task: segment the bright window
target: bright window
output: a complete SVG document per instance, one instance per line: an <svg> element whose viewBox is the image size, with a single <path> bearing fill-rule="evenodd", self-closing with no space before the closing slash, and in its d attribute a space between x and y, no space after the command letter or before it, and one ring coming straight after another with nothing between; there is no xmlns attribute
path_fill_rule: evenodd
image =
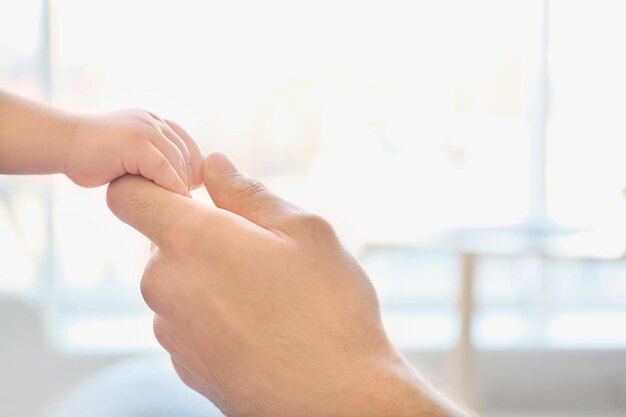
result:
<svg viewBox="0 0 626 417"><path fill-rule="evenodd" d="M2 87L35 97L43 97L42 42L51 41L50 89L54 103L77 111L105 111L127 107L143 107L178 121L199 141L204 152L221 150L288 199L327 216L356 254L363 244L406 241L443 228L512 225L523 221L536 203L530 196L533 174L542 168L533 164L534 116L549 114L547 136L547 209L555 221L572 225L621 224L625 205L619 194L626 181L623 124L626 62L620 48L626 32L620 21L622 1L550 2L547 38L543 36L544 1L499 0L416 2L297 1L181 1L177 2L50 0L50 35L41 30L40 1L3 2L0 17L0 79ZM0 289L29 293L38 289L63 319L81 333L79 316L115 318L148 314L139 296L138 283L147 250L146 241L114 218L106 208L103 189L81 190L62 177L46 180L2 177L0 200L0 244L9 261L0 265ZM436 346L449 344L456 336L455 306L457 258L449 254L417 253L407 248L377 253L365 263L381 296L389 328L401 343ZM482 266L478 287L479 304L485 308L476 331L489 345L525 344L543 315L532 300L546 296L550 306L564 306L563 293L582 300L589 289L587 278L598 281L585 311L595 314L620 291L617 263L610 269L562 266L548 291L531 265L528 274L496 260ZM547 46L548 75L540 65ZM414 328L433 330L413 338ZM548 108L542 109L541 94L550 98ZM546 74L549 84L537 82Z"/></svg>

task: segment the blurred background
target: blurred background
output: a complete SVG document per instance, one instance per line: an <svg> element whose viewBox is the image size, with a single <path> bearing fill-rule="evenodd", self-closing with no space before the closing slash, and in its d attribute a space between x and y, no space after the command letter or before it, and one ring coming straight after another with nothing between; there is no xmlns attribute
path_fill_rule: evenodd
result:
<svg viewBox="0 0 626 417"><path fill-rule="evenodd" d="M0 88L85 113L140 107L177 121L199 142L204 153L221 150L285 198L327 217L369 273L381 299L385 324L392 339L424 373L445 390L487 416L626 416L626 200L620 192L626 185L626 24L626 3L620 0L246 1L0 0ZM115 376L105 370L118 361L132 369L134 361L160 361L164 356L151 334L151 316L141 299L138 285L148 250L148 242L107 212L104 189L80 189L63 177L0 177L0 416L31 417L91 394L110 399L116 383L86 393L79 387ZM118 416L139 417L141 411L128 411Z"/></svg>

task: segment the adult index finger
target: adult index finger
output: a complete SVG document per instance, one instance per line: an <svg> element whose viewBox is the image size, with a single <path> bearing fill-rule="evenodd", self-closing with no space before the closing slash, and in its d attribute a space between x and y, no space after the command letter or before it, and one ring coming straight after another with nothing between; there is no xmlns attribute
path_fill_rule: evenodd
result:
<svg viewBox="0 0 626 417"><path fill-rule="evenodd" d="M172 239L175 234L185 230L190 226L190 219L200 211L200 203L167 190L140 176L126 175L110 183L107 193L107 203L112 212L121 220L142 233L158 246L163 249L172 243ZM211 207L202 205L202 216L210 215Z"/></svg>

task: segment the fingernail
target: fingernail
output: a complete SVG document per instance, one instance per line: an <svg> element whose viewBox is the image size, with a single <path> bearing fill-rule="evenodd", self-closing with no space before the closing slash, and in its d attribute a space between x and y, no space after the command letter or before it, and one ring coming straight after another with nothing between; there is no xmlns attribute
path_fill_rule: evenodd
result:
<svg viewBox="0 0 626 417"><path fill-rule="evenodd" d="M191 195L184 182L181 180L179 183L179 190L180 190L179 194L185 197L191 197Z"/></svg>
<svg viewBox="0 0 626 417"><path fill-rule="evenodd" d="M239 171L235 164L225 155L221 153L212 153L207 159L206 163L208 168L215 173L221 175L235 174Z"/></svg>

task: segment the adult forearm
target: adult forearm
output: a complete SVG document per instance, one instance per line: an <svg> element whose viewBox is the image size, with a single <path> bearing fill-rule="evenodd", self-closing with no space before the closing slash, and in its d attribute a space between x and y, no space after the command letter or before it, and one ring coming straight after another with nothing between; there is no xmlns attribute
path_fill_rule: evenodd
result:
<svg viewBox="0 0 626 417"><path fill-rule="evenodd" d="M53 107L22 98L16 95L0 90L0 173L21 174L45 174L62 172L69 147L71 143L76 120L73 116Z"/></svg>
<svg viewBox="0 0 626 417"><path fill-rule="evenodd" d="M359 376L358 383L354 384L345 406L345 411L342 415L348 416L375 417L471 417L470 413L460 408L447 399L418 374L405 360L398 355L367 371L365 375Z"/></svg>

